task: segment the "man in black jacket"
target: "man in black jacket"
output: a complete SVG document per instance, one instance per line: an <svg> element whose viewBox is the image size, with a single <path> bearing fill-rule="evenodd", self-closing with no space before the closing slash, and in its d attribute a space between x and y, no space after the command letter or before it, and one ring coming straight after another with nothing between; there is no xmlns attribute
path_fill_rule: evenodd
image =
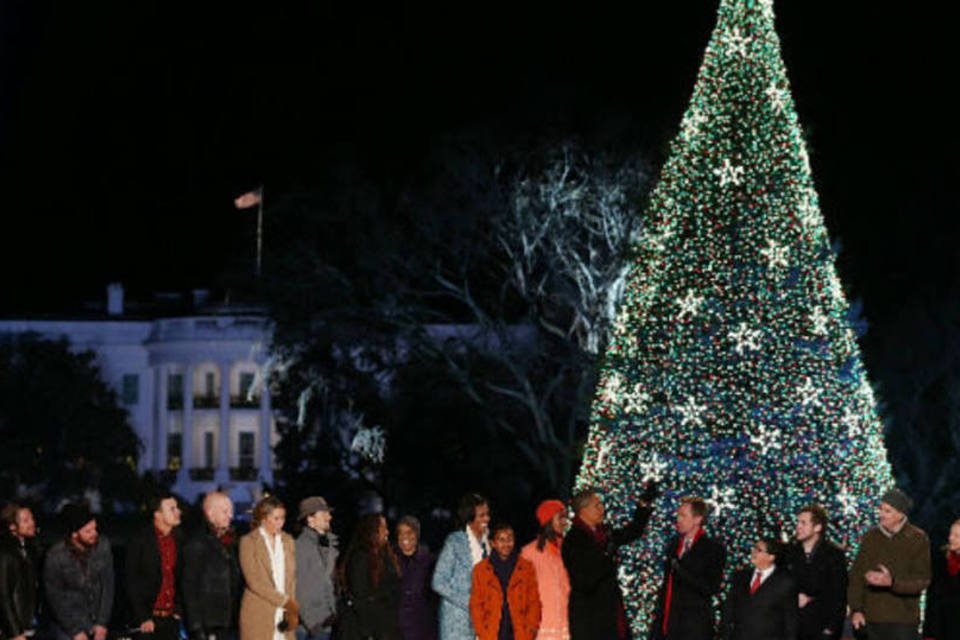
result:
<svg viewBox="0 0 960 640"><path fill-rule="evenodd" d="M786 557L786 565L797 584L799 612L798 640L822 640L837 639L841 637L846 611L846 596L848 581L845 554L839 547L824 537L829 515L820 504L810 504L802 508L797 517L796 530L796 543L789 548Z"/></svg>
<svg viewBox="0 0 960 640"><path fill-rule="evenodd" d="M179 529L181 514L176 498L168 493L161 493L150 500L148 507L152 516L152 524L128 540L125 569L126 575L126 587L132 620L142 634L153 634L154 640L177 640L179 630L180 600L178 588L182 558L182 542Z"/></svg>
<svg viewBox="0 0 960 640"><path fill-rule="evenodd" d="M774 537L757 540L752 548L750 558L752 567L734 573L724 613L723 640L797 640L798 616L798 603L796 585L791 575L784 569L778 568L777 564L782 563L785 551L783 545Z"/></svg>
<svg viewBox="0 0 960 640"><path fill-rule="evenodd" d="M225 640L236 635L240 599L243 587L242 575L239 563L236 532L231 528L233 516L233 506L229 497L220 491L207 494L203 502L205 526L188 540L184 546L181 591L186 627L191 640Z"/></svg>
<svg viewBox="0 0 960 640"><path fill-rule="evenodd" d="M2 518L5 530L0 532L0 638L6 639L23 640L36 631L37 592L38 578L33 556L31 552L36 534L36 527L32 512L29 508L12 502L3 509Z"/></svg>
<svg viewBox="0 0 960 640"><path fill-rule="evenodd" d="M571 640L623 640L630 637L621 593L617 578L617 565L614 555L617 548L633 541L643 533L652 512L651 503L656 494L654 485L650 483L639 501L632 521L624 528L610 531L604 524L605 511L603 502L595 489L583 489L571 499L575 516L572 528L564 540L561 552L569 577L571 589L569 599L568 611Z"/></svg>
<svg viewBox="0 0 960 640"><path fill-rule="evenodd" d="M719 592L725 563L725 550L722 544L706 535L704 527L708 513L707 503L700 497L688 496L683 498L677 511L676 524L678 535L669 542L665 550L665 570L650 636L654 640L707 640L714 637L714 614L710 600Z"/></svg>

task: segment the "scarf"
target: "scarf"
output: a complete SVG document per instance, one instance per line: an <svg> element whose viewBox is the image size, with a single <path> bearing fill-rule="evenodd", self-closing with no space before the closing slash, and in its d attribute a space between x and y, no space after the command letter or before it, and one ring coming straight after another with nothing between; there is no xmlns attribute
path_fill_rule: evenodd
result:
<svg viewBox="0 0 960 640"><path fill-rule="evenodd" d="M515 550L506 559L502 559L497 552L492 553L489 558L495 574L501 586L503 596L500 626L498 634L498 640L513 640L513 628L509 608L507 595L510 580L517 563L518 558L518 554Z"/></svg>
<svg viewBox="0 0 960 640"><path fill-rule="evenodd" d="M955 552L947 551L947 571L950 576L953 577L957 576L960 571L960 552Z"/></svg>
<svg viewBox="0 0 960 640"><path fill-rule="evenodd" d="M668 632L669 617L673 592L673 572L671 568L669 573L665 595L662 629L664 637ZM704 529L701 526L696 533L690 546L687 551L688 554L693 548L697 542L705 533ZM678 542L676 553L676 557L680 558L683 551L685 536L681 536Z"/></svg>

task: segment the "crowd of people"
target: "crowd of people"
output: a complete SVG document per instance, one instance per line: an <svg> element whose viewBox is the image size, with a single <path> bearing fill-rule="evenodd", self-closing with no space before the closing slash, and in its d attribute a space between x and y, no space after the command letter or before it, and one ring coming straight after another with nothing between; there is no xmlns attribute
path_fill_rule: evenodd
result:
<svg viewBox="0 0 960 640"><path fill-rule="evenodd" d="M127 541L123 563L125 597L130 619L118 627L113 615L115 577L110 542L98 532L97 516L82 504L67 504L60 513L66 535L42 555L33 514L25 505L10 504L1 512L4 528L0 545L0 640L94 640L135 635L163 640L330 640L626 640L631 633L618 580L617 548L643 536L657 497L656 486L647 486L628 525L615 529L607 527L601 493L588 488L577 493L569 503L547 499L534 510L540 529L535 539L519 549L511 524L491 521L490 503L481 494L466 494L458 506L459 527L448 535L438 557L420 543L420 522L408 515L395 522L395 542L382 514L362 515L343 554L332 528L333 509L322 496L309 497L298 504L296 538L285 532L287 509L276 497L265 497L254 506L250 531L240 536L234 528L233 504L225 493L209 493L201 503L206 526L191 536L181 534L181 512L176 497L161 493L149 504L150 522ZM844 551L827 538L828 514L820 504L806 505L796 516L794 539L789 545L776 536L758 536L750 551L750 565L734 573L719 617L714 609L725 573L726 550L719 538L707 532L709 506L701 497L682 498L675 516L676 534L664 550L662 579L650 633L651 640L829 640L843 637L845 622L872 640L918 639L921 593L927 594L922 637L940 640L960 637L960 519L952 525L946 546L932 557L928 536L908 521L911 499L893 488L881 496L877 525L865 534L849 572Z"/></svg>

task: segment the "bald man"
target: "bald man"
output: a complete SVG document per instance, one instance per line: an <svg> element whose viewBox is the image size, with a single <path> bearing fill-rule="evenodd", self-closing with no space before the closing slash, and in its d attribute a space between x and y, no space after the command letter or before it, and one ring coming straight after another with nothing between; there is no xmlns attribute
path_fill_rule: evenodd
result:
<svg viewBox="0 0 960 640"><path fill-rule="evenodd" d="M181 588L185 621L190 640L228 640L236 637L240 597L244 588L238 559L237 536L231 525L233 518L233 505L226 493L212 492L205 497L203 504L205 526L188 540L184 548L184 559Z"/></svg>

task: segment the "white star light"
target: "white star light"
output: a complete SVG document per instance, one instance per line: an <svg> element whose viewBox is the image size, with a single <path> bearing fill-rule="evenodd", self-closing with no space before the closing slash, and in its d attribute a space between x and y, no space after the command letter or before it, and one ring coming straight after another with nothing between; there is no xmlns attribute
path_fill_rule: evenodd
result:
<svg viewBox="0 0 960 640"><path fill-rule="evenodd" d="M773 0L760 0L760 4L762 11L764 17L768 19L772 19L774 15L773 10Z"/></svg>
<svg viewBox="0 0 960 640"><path fill-rule="evenodd" d="M765 92L769 99L773 108L776 113L782 113L787 105L787 95L785 91L777 87L776 83L772 83Z"/></svg>
<svg viewBox="0 0 960 640"><path fill-rule="evenodd" d="M682 405L676 405L673 407L674 411L682 415L681 424L683 426L691 425L696 426L703 426L703 421L702 417L706 409L706 405L698 405L693 396L687 396L685 403Z"/></svg>
<svg viewBox="0 0 960 640"><path fill-rule="evenodd" d="M804 378L803 383L797 388L797 392L800 396L801 403L804 407L811 405L819 406L821 403L819 397L820 391L814 384L811 378L808 376Z"/></svg>
<svg viewBox="0 0 960 640"><path fill-rule="evenodd" d="M734 348L738 355L742 356L747 349L753 350L757 350L761 347L759 342L763 333L759 330L750 330L746 322L741 322L736 330L729 333L728 337L735 342Z"/></svg>
<svg viewBox="0 0 960 640"><path fill-rule="evenodd" d="M657 482L661 481L664 473L669 467L668 463L662 460L657 454L653 454L650 459L639 463L638 467L640 472L642 482L656 481Z"/></svg>
<svg viewBox="0 0 960 640"><path fill-rule="evenodd" d="M811 324L811 334L819 336L825 336L828 334L828 330L827 326L829 317L823 312L823 308L817 305L809 316L809 320Z"/></svg>
<svg viewBox="0 0 960 640"><path fill-rule="evenodd" d="M789 254L789 247L778 243L772 239L767 239L767 249L763 249L759 252L767 259L768 267L772 270L781 267L785 268L789 266L788 258Z"/></svg>
<svg viewBox="0 0 960 640"><path fill-rule="evenodd" d="M727 47L730 55L739 55L744 58L748 55L747 47L752 41L752 37L745 37L740 29L734 29L727 37Z"/></svg>
<svg viewBox="0 0 960 640"><path fill-rule="evenodd" d="M636 383L632 391L628 393L624 396L624 412L628 414L641 414L646 412L649 402L651 398L649 394L644 391L642 384Z"/></svg>
<svg viewBox="0 0 960 640"><path fill-rule="evenodd" d="M852 439L862 435L863 431L861 424L861 420L859 415L848 408L845 412L841 422L847 429L848 438Z"/></svg>
<svg viewBox="0 0 960 640"><path fill-rule="evenodd" d="M735 186L739 186L742 177L745 170L742 166L733 165L728 158L724 158L723 165L724 166L714 169L713 173L720 178L720 186L724 187L731 183Z"/></svg>
<svg viewBox="0 0 960 640"><path fill-rule="evenodd" d="M688 317L696 317L700 307L704 301L704 297L696 295L693 289L689 289L683 299L678 299L677 303L680 308L677 318L679 320Z"/></svg>
<svg viewBox="0 0 960 640"><path fill-rule="evenodd" d="M727 509L734 509L736 505L734 501L735 496L735 492L733 488L728 487L721 489L716 485L713 485L710 490L710 496L704 501L712 506L715 514L718 517L722 516L723 511Z"/></svg>
<svg viewBox="0 0 960 640"><path fill-rule="evenodd" d="M666 243L674 234L670 228L666 228L659 234L655 234L651 233L646 235L646 240L655 251L664 251L666 247Z"/></svg>
<svg viewBox="0 0 960 640"><path fill-rule="evenodd" d="M600 397L601 401L610 403L616 401L622 387L623 379L618 373L614 372L607 379L603 386Z"/></svg>
<svg viewBox="0 0 960 640"><path fill-rule="evenodd" d="M856 497L850 493L848 488L844 487L837 495L837 499L841 506L841 511L843 516L857 516L856 501Z"/></svg>
<svg viewBox="0 0 960 640"><path fill-rule="evenodd" d="M769 428L761 424L754 433L750 434L750 443L760 448L760 455L765 455L772 449L781 450L781 431L776 428Z"/></svg>

